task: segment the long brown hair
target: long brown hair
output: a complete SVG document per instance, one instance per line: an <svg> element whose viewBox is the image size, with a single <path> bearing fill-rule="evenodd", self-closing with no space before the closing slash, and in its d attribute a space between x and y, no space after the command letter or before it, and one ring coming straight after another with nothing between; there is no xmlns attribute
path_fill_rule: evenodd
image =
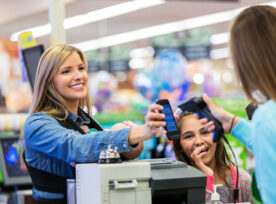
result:
<svg viewBox="0 0 276 204"><path fill-rule="evenodd" d="M240 80L245 93L249 99L256 103L258 103L252 96L251 92L257 89L268 98L276 100L276 93L275 89L276 85L276 36L276 8L269 6L253 6L242 11L233 21L230 30L230 48L236 74Z"/></svg>
<svg viewBox="0 0 276 204"><path fill-rule="evenodd" d="M226 169L230 169L230 165L234 165L234 163L233 163L228 155L223 142L221 138L217 143L217 145L215 153L215 159L216 169L220 177L223 178L226 185L229 189L231 192L232 187L229 186L227 180ZM180 139L174 141L173 144L174 151L177 159L190 165L192 165L192 163L189 158L184 152L184 151L181 146L180 142L181 136ZM179 117L177 121L177 125L179 129L180 131L181 129L181 125L184 118L195 113L190 112L182 112Z"/></svg>

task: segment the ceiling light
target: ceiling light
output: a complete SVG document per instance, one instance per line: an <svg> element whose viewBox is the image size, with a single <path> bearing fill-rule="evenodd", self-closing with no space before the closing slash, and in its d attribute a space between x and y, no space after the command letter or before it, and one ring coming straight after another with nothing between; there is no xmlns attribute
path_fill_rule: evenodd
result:
<svg viewBox="0 0 276 204"><path fill-rule="evenodd" d="M86 41L74 44L77 47L84 51L96 49L104 47L108 47L116 45L130 42L144 39L160 35L191 29L203 26L219 23L231 20L233 16L240 12L240 9L236 9L230 11L217 13L198 17L188 19L171 23L163 24L146 28L144 28L133 31L117 34L100 38L93 40Z"/></svg>
<svg viewBox="0 0 276 204"><path fill-rule="evenodd" d="M135 1L126 2L112 6L101 9L86 13L87 14L78 15L73 17L67 18L64 21L64 27L65 29L69 29L87 24L99 21L117 16L132 12L146 8L158 5L165 3L165 0L133 0ZM19 34L23 32L30 31L32 32L34 37L40 37L51 33L51 27L49 23L44 25L26 29L13 33L10 38L13 41L17 41L18 39Z"/></svg>
<svg viewBox="0 0 276 204"><path fill-rule="evenodd" d="M32 32L33 37L35 38L40 37L46 35L47 35L51 32L51 28L50 24L46 24L44 25L35 27L28 29L22 30L18 32L13 33L10 37L10 40L13 41L17 41L20 34L24 32L28 32L28 31Z"/></svg>
<svg viewBox="0 0 276 204"><path fill-rule="evenodd" d="M158 5L165 3L165 0L134 0L136 1L132 1L119 4L105 8L90 12L85 14L72 17L68 18L65 19L64 24L65 29L68 29L87 24L99 21L117 16L136 11L142 9Z"/></svg>
<svg viewBox="0 0 276 204"><path fill-rule="evenodd" d="M239 13L247 7L243 7L241 8L207 15L174 22L145 28L119 34L104 37L74 44L77 47L85 51L126 43L143 39L149 38L160 35L196 28L229 21L231 20ZM126 3L136 3L137 10L161 4L165 2L164 0L156 0L152 1L146 0L135 0L137 1L127 2ZM87 21L87 23L95 22L92 19L88 22L88 20L80 20L82 15L83 16L87 15L91 16L95 15L91 12L89 13L74 17L72 17L71 26L67 19L65 20L64 24L67 29L82 25L82 21ZM132 6L130 6L128 12L126 8L121 14L119 14L115 12L111 15L106 14L107 10L99 9L105 12L102 14L97 13L97 16L103 15L103 18L97 17L96 21L98 21L127 13L135 11ZM32 31L31 29L27 29L22 31L12 34L11 39L12 41L16 41L20 33L24 31ZM260 4L261 5L268 5L276 7L276 1L272 1L272 2ZM33 37L38 37L46 34L37 33ZM112 7L117 9L118 8L119 4ZM125 2L121 4L125 6ZM145 4L143 6L139 3ZM76 25L78 21L79 25ZM108 7L104 9L111 8ZM47 26L47 24L43 26Z"/></svg>
<svg viewBox="0 0 276 204"><path fill-rule="evenodd" d="M84 51L92 50L100 48L113 46L116 45L135 41L149 38L160 35L181 31L209 25L230 21L238 14L247 7L243 7L241 8L207 15L174 22L145 28L123 33L112 35L96 39L82 42L73 45ZM224 34L224 36L220 36L220 41L222 42L227 40L227 34ZM276 6L276 2L274 1L269 3L264 3L264 5ZM219 43L218 39L215 43ZM218 35L217 39L219 38Z"/></svg>

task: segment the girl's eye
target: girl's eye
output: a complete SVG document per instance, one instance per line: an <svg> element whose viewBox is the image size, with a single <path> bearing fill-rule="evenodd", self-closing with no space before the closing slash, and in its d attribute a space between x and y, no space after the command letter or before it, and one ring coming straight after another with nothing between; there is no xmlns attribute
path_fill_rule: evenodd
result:
<svg viewBox="0 0 276 204"><path fill-rule="evenodd" d="M182 138L184 139L188 139L192 138L193 135L187 135Z"/></svg>
<svg viewBox="0 0 276 204"><path fill-rule="evenodd" d="M203 131L202 134L205 135L211 133L208 131Z"/></svg>
<svg viewBox="0 0 276 204"><path fill-rule="evenodd" d="M79 67L79 70L85 70L85 68L83 67Z"/></svg>

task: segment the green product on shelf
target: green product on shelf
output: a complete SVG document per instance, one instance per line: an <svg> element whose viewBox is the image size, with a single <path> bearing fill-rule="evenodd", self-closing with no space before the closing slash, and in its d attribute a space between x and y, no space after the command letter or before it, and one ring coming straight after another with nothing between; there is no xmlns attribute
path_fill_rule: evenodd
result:
<svg viewBox="0 0 276 204"><path fill-rule="evenodd" d="M128 120L133 122L137 124L140 124L144 122L144 119L145 115L139 111L133 110L129 111L123 112L105 112L97 113L94 117L103 127L104 128L108 128L115 124L116 123L126 121Z"/></svg>

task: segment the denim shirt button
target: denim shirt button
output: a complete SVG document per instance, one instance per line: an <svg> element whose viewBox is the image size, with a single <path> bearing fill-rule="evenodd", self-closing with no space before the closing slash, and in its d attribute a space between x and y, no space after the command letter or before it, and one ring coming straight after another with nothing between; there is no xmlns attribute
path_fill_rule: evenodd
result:
<svg viewBox="0 0 276 204"><path fill-rule="evenodd" d="M92 161L94 157L92 156L95 155L91 152L89 153L89 157Z"/></svg>

